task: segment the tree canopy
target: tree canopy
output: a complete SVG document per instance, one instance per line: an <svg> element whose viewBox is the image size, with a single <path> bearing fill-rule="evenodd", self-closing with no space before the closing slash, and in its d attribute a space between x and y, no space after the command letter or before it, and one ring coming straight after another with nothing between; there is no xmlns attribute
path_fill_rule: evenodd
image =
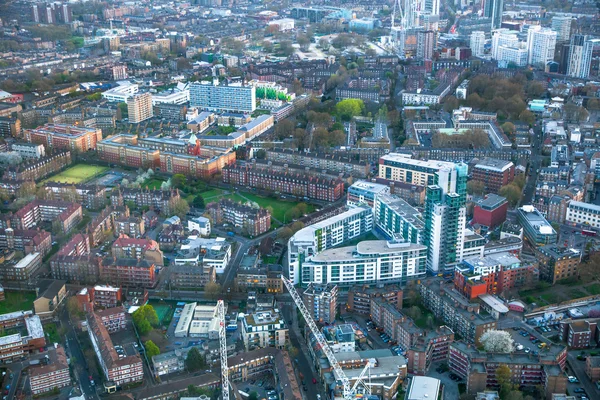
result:
<svg viewBox="0 0 600 400"><path fill-rule="evenodd" d="M359 99L344 99L336 104L336 111L339 116L344 120L348 121L354 117L360 115L364 111L365 107L364 102Z"/></svg>
<svg viewBox="0 0 600 400"><path fill-rule="evenodd" d="M186 367L189 372L193 372L197 371L206 367L206 362L204 356L200 352L197 347L192 347L189 351L186 357L185 362Z"/></svg>
<svg viewBox="0 0 600 400"><path fill-rule="evenodd" d="M140 335L144 335L152 330L152 327L159 327L159 322L157 314L153 307L150 305L146 304L137 309L132 315L133 321Z"/></svg>
<svg viewBox="0 0 600 400"><path fill-rule="evenodd" d="M156 344L151 340L149 340L144 343L145 351L146 349L146 354L148 358L152 358L152 357L160 354L160 350Z"/></svg>

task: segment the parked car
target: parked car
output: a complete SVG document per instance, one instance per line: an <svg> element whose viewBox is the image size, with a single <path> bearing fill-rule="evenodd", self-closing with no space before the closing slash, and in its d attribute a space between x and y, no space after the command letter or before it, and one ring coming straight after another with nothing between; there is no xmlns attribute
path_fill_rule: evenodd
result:
<svg viewBox="0 0 600 400"><path fill-rule="evenodd" d="M585 393L585 390L584 389L580 387L581 388L578 388L574 389L574 393Z"/></svg>

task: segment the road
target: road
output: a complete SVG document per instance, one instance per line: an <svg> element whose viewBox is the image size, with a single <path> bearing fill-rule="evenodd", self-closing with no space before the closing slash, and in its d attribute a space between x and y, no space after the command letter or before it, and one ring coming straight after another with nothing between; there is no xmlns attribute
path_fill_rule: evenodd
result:
<svg viewBox="0 0 600 400"><path fill-rule="evenodd" d="M594 383L592 383L585 372L586 364L586 360L577 360L575 352L572 351L567 354L567 362L570 367L573 374L575 376L579 379L580 382L576 384L569 384L569 390L570 392L577 387L581 387L585 390L587 395L589 399L600 399L600 390L597 389Z"/></svg>
<svg viewBox="0 0 600 400"><path fill-rule="evenodd" d="M543 157L542 153L543 143L543 134L540 122L534 126L533 130L534 134L531 135L531 156L529 162L529 174L523 193L521 204L527 205L532 203L533 198L535 191L535 186L537 181L538 173L537 171L541 168Z"/></svg>

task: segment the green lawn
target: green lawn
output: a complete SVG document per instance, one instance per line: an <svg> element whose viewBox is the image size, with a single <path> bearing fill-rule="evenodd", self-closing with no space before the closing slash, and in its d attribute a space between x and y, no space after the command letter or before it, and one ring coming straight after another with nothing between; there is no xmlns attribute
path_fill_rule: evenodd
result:
<svg viewBox="0 0 600 400"><path fill-rule="evenodd" d="M583 298L581 297L586 297L588 296L587 293L582 290L578 288L577 288L569 291L569 294L572 299Z"/></svg>
<svg viewBox="0 0 600 400"><path fill-rule="evenodd" d="M48 338L49 343L59 343L61 342L61 338L57 330L56 324L52 323L44 325L44 331Z"/></svg>
<svg viewBox="0 0 600 400"><path fill-rule="evenodd" d="M551 292L541 295L540 297L549 304L554 304L559 302L560 301L560 297L557 293Z"/></svg>
<svg viewBox="0 0 600 400"><path fill-rule="evenodd" d="M86 182L95 177L103 173L108 170L108 167L91 165L77 164L63 171L44 180L42 183L50 181L74 184L79 183Z"/></svg>
<svg viewBox="0 0 600 400"><path fill-rule="evenodd" d="M165 182L166 181L162 179L152 178L144 183L143 188L147 187L150 189L160 189L163 182Z"/></svg>
<svg viewBox="0 0 600 400"><path fill-rule="evenodd" d="M223 196L224 191L221 189L212 189L205 192L199 194L202 196L206 203L214 201L216 201Z"/></svg>
<svg viewBox="0 0 600 400"><path fill-rule="evenodd" d="M591 285L586 287L585 286L585 290L591 294L589 295L596 295L600 294L600 283L595 283Z"/></svg>
<svg viewBox="0 0 600 400"><path fill-rule="evenodd" d="M11 312L25 310L29 310L33 309L33 302L36 298L35 292L13 291L5 291L5 300L0 302L0 314L3 314Z"/></svg>

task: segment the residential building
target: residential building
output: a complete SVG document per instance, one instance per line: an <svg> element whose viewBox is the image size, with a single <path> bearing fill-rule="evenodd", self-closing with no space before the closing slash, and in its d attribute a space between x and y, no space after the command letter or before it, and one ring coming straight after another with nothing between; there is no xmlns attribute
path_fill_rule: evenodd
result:
<svg viewBox="0 0 600 400"><path fill-rule="evenodd" d="M22 132L21 121L20 119L4 116L0 118L0 135L5 137L9 137L22 138Z"/></svg>
<svg viewBox="0 0 600 400"><path fill-rule="evenodd" d="M374 218L376 228L382 232L387 238L395 240L401 240L412 243L418 244L422 244L423 240L424 223L421 213L400 197L394 195L382 194L376 198L374 206Z"/></svg>
<svg viewBox="0 0 600 400"><path fill-rule="evenodd" d="M61 232L68 234L82 219L82 208L80 204L67 202L48 200L35 200L26 205L15 213L12 217L12 224L17 229L30 229L35 227L44 222L49 222Z"/></svg>
<svg viewBox="0 0 600 400"><path fill-rule="evenodd" d="M517 212L518 220L522 227L526 238L532 246L544 246L544 245L556 243L557 239L557 233L551 225L534 206L526 205L518 208Z"/></svg>
<svg viewBox="0 0 600 400"><path fill-rule="evenodd" d="M490 231L501 225L506 219L508 208L508 203L506 198L492 193L487 195L482 199L475 203L472 223L478 224L484 227L489 231Z"/></svg>
<svg viewBox="0 0 600 400"><path fill-rule="evenodd" d="M534 388L539 385L544 388L546 399L551 399L553 393L566 393L568 380L564 372L567 355L566 347L559 345L550 344L545 350L536 355L527 354L521 351L509 354L499 353L489 353L477 350L475 346L462 342L455 342L450 345L448 364L451 371L462 378L466 379L467 393L474 396L479 392L483 392L488 387L498 387L496 372L499 366L505 365L510 369L511 384L524 388Z"/></svg>
<svg viewBox="0 0 600 400"><path fill-rule="evenodd" d="M501 187L510 184L514 179L515 165L510 161L506 161L488 158L486 158L475 165L472 169L472 180L483 183L486 193L493 193L498 194Z"/></svg>
<svg viewBox="0 0 600 400"><path fill-rule="evenodd" d="M354 183L348 188L346 205L349 207L354 207L363 204L373 208L375 207L375 200L380 195L389 194L391 189L387 186L382 184L359 180Z"/></svg>
<svg viewBox="0 0 600 400"><path fill-rule="evenodd" d="M43 183L47 193L47 199L66 201L72 201L80 204L86 208L94 210L95 209L103 208L106 203L106 188L102 186L90 184L70 184L50 181Z"/></svg>
<svg viewBox="0 0 600 400"><path fill-rule="evenodd" d="M172 208L175 202L179 201L181 197L178 189L162 190L135 189L117 187L111 191L111 204L114 206L123 206L127 202L131 202L135 203L136 207L149 207L160 211L165 214L172 214Z"/></svg>
<svg viewBox="0 0 600 400"><path fill-rule="evenodd" d="M481 335L490 330L495 330L497 326L496 320L489 316L483 316L480 312L480 304L471 302L456 291L454 289L454 285L445 283L441 278L435 278L426 281L422 281L419 288L423 301L423 305L430 310L431 310L435 317L444 322L455 334L459 334L465 342L478 344Z"/></svg>
<svg viewBox="0 0 600 400"><path fill-rule="evenodd" d="M429 30L424 31L417 31L417 48L416 55L417 59L422 60L433 60L433 51L435 47L436 41L436 32Z"/></svg>
<svg viewBox="0 0 600 400"><path fill-rule="evenodd" d="M144 121L153 117L153 101L152 94L148 93L144 93L140 94L136 94L128 98L127 101L128 114L129 122L136 124Z"/></svg>
<svg viewBox="0 0 600 400"><path fill-rule="evenodd" d="M143 236L146 232L143 218L139 217L123 217L114 219L115 231L115 235L125 235L130 236L135 238L139 238Z"/></svg>
<svg viewBox="0 0 600 400"><path fill-rule="evenodd" d="M408 400L419 400L427 398L436 399L442 396L443 390L440 379L422 376L414 376L411 380L405 399Z"/></svg>
<svg viewBox="0 0 600 400"><path fill-rule="evenodd" d="M225 239L220 237L208 239L202 238L195 236L189 236L187 240L188 243L181 246L176 256L174 261L176 265L189 266L213 266L218 274L224 273L230 261L232 252L231 245Z"/></svg>
<svg viewBox="0 0 600 400"><path fill-rule="evenodd" d="M368 232L373 228L373 219L371 209L365 206L361 206L345 212L304 228L294 234L290 239L288 243L288 250L289 276L290 280L297 284L301 282L301 271L300 264L307 258L323 251L342 244Z"/></svg>
<svg viewBox="0 0 600 400"><path fill-rule="evenodd" d="M104 258L100 265L100 279L105 283L121 287L126 286L149 288L154 288L158 282L158 277L156 273L156 267L154 263L147 260L132 258Z"/></svg>
<svg viewBox="0 0 600 400"><path fill-rule="evenodd" d="M216 268L211 265L201 265L197 266L183 265L176 265L169 267L171 271L170 280L171 287L181 289L192 288L196 289L203 288L208 283L212 283L216 282Z"/></svg>
<svg viewBox="0 0 600 400"><path fill-rule="evenodd" d="M29 159L39 159L46 156L44 146L40 144L30 143L13 143L11 146L12 151L17 151L22 158Z"/></svg>
<svg viewBox="0 0 600 400"><path fill-rule="evenodd" d="M42 230L33 229L25 230L6 228L4 229L0 229L0 250L14 250L21 251L26 254L39 252L42 257L46 256L51 250L52 237L50 233Z"/></svg>
<svg viewBox="0 0 600 400"><path fill-rule="evenodd" d="M85 287L78 292L77 295L78 300L84 312L92 310L97 307L107 309L117 307L123 300L121 288L101 285L96 285L92 287Z"/></svg>
<svg viewBox="0 0 600 400"><path fill-rule="evenodd" d="M582 79L587 79L589 75L592 62L592 56L594 45L597 40L582 34L574 34L571 38L569 49L567 69L567 75L571 77Z"/></svg>
<svg viewBox="0 0 600 400"><path fill-rule="evenodd" d="M134 84L127 81L118 82L118 86L115 87L106 91L102 92L102 97L110 102L123 103L127 103L128 99L137 93L138 93L139 87L137 84Z"/></svg>
<svg viewBox="0 0 600 400"><path fill-rule="evenodd" d="M210 203L206 208L211 217L212 221L216 224L228 223L235 227L240 228L250 236L253 237L258 236L270 230L271 226L271 214L269 210L262 208L257 208L227 199L222 199L217 203Z"/></svg>
<svg viewBox="0 0 600 400"><path fill-rule="evenodd" d="M2 329L6 329L20 327L25 328L16 333L8 333L4 331L0 337L0 361L7 364L25 359L29 353L31 353L46 345L46 340L42 324L39 316L33 314L32 311L19 311L0 315L0 322Z"/></svg>
<svg viewBox="0 0 600 400"><path fill-rule="evenodd" d="M343 196L344 187L344 183L340 178L335 179L323 177L297 174L291 174L264 168L251 167L250 165L243 166L239 166L224 167L222 170L222 178L224 183L261 189L266 189L279 192L283 194L291 194L298 196L330 202L334 202Z"/></svg>
<svg viewBox="0 0 600 400"><path fill-rule="evenodd" d="M566 212L565 222L569 224L585 227L592 227L590 228L600 229L600 207L594 204L571 200L568 204Z"/></svg>
<svg viewBox="0 0 600 400"><path fill-rule="evenodd" d="M102 310L96 311L96 313L105 327L109 333L113 333L117 332L126 328L126 314L125 310L121 307L115 307L113 308L109 308Z"/></svg>
<svg viewBox="0 0 600 400"><path fill-rule="evenodd" d="M210 219L203 217L197 217L188 220L187 228L190 233L196 231L199 235L204 236L209 236L211 232L211 226Z"/></svg>
<svg viewBox="0 0 600 400"><path fill-rule="evenodd" d="M29 163L24 163L18 166L7 167L2 177L3 180L12 181L37 181L55 173L60 170L71 164L71 154L69 150L64 152L58 152L49 157L43 158L37 161Z"/></svg>
<svg viewBox="0 0 600 400"><path fill-rule="evenodd" d="M19 281L25 283L33 282L31 278L35 278L42 264L42 258L39 252L30 253L19 259L17 259L14 251L13 251L0 254L0 281L7 283L9 281Z"/></svg>
<svg viewBox="0 0 600 400"><path fill-rule="evenodd" d="M573 21L573 17L566 15L556 14L552 16L551 26L552 30L557 31L557 40L561 42L566 42L570 40L572 23Z"/></svg>
<svg viewBox="0 0 600 400"><path fill-rule="evenodd" d="M253 350L257 348L274 347L281 349L285 347L289 341L289 332L286 324L283 318L276 309L271 309L256 312L252 314L248 314L243 318L241 323L242 329L241 333L244 344L247 351Z"/></svg>
<svg viewBox="0 0 600 400"><path fill-rule="evenodd" d="M95 150L97 143L102 140L102 133L101 129L82 127L72 125L60 124L47 124L33 129L25 129L24 136L28 142L43 145L47 152L61 150L83 153L89 150Z"/></svg>
<svg viewBox="0 0 600 400"><path fill-rule="evenodd" d="M38 282L38 296L33 303L35 312L38 317L44 320L50 319L55 317L67 295L66 282L61 280L42 280Z"/></svg>
<svg viewBox="0 0 600 400"><path fill-rule="evenodd" d="M266 160L288 164L293 164L301 166L314 168L317 170L326 170L338 173L346 173L353 176L361 178L366 178L370 172L370 163L365 161L361 161L356 157L346 154L323 154L311 152L302 152L285 149L271 148L273 149L266 149Z"/></svg>
<svg viewBox="0 0 600 400"><path fill-rule="evenodd" d="M528 60L528 64L533 65L537 65L541 64L545 67L547 63L553 61L554 59L555 48L557 39L557 32L549 28L542 28L539 26L530 26L527 32Z"/></svg>
<svg viewBox="0 0 600 400"><path fill-rule="evenodd" d="M470 36L470 47L473 56L477 57L481 57L484 55L485 37L485 32L481 31L473 31Z"/></svg>
<svg viewBox="0 0 600 400"><path fill-rule="evenodd" d="M226 111L233 112L252 113L256 108L256 88L253 86L245 86L240 84L220 85L216 83L197 82L190 84L190 105L211 111Z"/></svg>
<svg viewBox="0 0 600 400"><path fill-rule="evenodd" d="M497 29L492 31L491 59L500 60L500 47L511 48L518 48L519 44L519 40L515 32L505 28Z"/></svg>
<svg viewBox="0 0 600 400"><path fill-rule="evenodd" d="M564 247L560 247L555 244L550 244L535 249L536 256L539 262L540 278L553 284L560 280L570 278L575 278L579 276L578 268L581 261L582 256L580 251L576 249Z"/></svg>
<svg viewBox="0 0 600 400"><path fill-rule="evenodd" d="M187 128L195 133L202 133L208 129L216 120L215 114L211 112L201 112L197 117L187 122Z"/></svg>
<svg viewBox="0 0 600 400"><path fill-rule="evenodd" d="M59 345L55 347L55 351L47 352L48 363L30 366L28 371L30 388L33 395L40 395L55 389L60 389L71 385L71 380L69 366L65 352L63 347Z"/></svg>
<svg viewBox="0 0 600 400"><path fill-rule="evenodd" d="M398 310L402 310L403 300L403 292L400 287L393 285L388 285L384 288L372 288L366 285L362 286L357 285L350 288L348 292L347 309L352 312L369 315L370 314L371 300L377 298L381 298Z"/></svg>
<svg viewBox="0 0 600 400"><path fill-rule="evenodd" d="M322 323L329 324L334 323L337 313L337 303L338 289L337 285L328 283L322 284L314 284L310 283L304 291L302 295L303 300L308 310L312 312L312 316L314 320Z"/></svg>
<svg viewBox="0 0 600 400"><path fill-rule="evenodd" d="M142 362L138 354L133 352L123 357L119 357L114 347L108 331L97 314L91 312L87 314L88 334L101 369L108 387L114 386L120 387L126 384L142 381L144 376Z"/></svg>
<svg viewBox="0 0 600 400"><path fill-rule="evenodd" d="M395 283L425 276L426 272L426 265L427 249L424 245L402 242L396 242L381 240L361 241L356 246L340 247L333 249L328 249L306 258L301 265L302 283L331 283L343 286L371 283Z"/></svg>
<svg viewBox="0 0 600 400"><path fill-rule="evenodd" d="M587 356L586 359L586 363L585 372L589 379L593 382L597 382L600 378L600 356Z"/></svg>

